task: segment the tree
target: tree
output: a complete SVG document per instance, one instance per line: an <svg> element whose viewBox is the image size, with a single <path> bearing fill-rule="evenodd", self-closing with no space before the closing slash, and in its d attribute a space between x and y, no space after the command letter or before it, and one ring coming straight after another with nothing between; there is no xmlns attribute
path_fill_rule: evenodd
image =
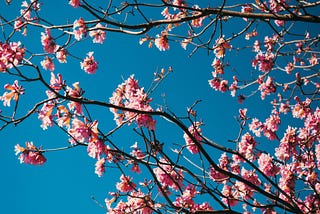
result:
<svg viewBox="0 0 320 214"><path fill-rule="evenodd" d="M1 15L0 69L5 83L1 98L4 106L1 113L1 130L12 129L30 120L40 121L42 130L51 129L66 135L68 139L65 146L53 148L44 142L40 145L29 141L15 145L15 151L21 163L36 165L46 164L46 154L55 151L70 150L79 147L86 147L88 155L95 160L95 172L100 178L107 170L118 170L120 179L113 186L104 202L98 202L110 213L276 213L320 213L320 182L319 178L320 156L319 62L319 2L275 0L247 2L243 4L223 1L185 1L181 0L143 1L134 0L125 2L109 1L102 3L72 0L62 4L58 16L51 17L45 1L23 1L20 10L16 8L18 1L3 7L17 12L14 17ZM177 72L184 72L175 67L156 68L149 88L143 87L135 75L128 76L105 98L94 98L97 80L93 79L88 88L82 88L82 83L75 81L70 83L66 76L76 79L80 74L79 66L87 76L97 74L103 65L103 53L91 43L104 44L110 35L123 35L125 39L134 37L144 51L149 51L147 47L165 52L180 46L192 57L206 52L212 63L212 77L202 83L212 88L212 92L230 93L243 107L233 106L240 109L235 118L239 128L232 133L218 133L227 137L228 142L217 142L215 134L204 125L221 121L209 121L196 110L207 103L195 100L184 113L177 113L165 102L165 97L155 98L158 90L166 90L160 87ZM109 123L95 113L109 109L115 121L113 128L105 128L104 123ZM118 142L116 135L130 136L125 144ZM70 63L74 68L72 76L62 68ZM166 128L172 128L176 136L166 136ZM199 71L196 66L186 74L198 75ZM191 85L192 90L200 96L207 97ZM252 115L257 108L265 114ZM180 139L177 144L170 138ZM176 84L184 79L174 79ZM205 109L209 111L212 106L208 105ZM265 119L256 117L264 115Z"/></svg>

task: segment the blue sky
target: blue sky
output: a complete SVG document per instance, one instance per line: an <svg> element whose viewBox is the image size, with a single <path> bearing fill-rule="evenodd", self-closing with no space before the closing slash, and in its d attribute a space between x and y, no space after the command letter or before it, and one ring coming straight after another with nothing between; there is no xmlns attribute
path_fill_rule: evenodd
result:
<svg viewBox="0 0 320 214"><path fill-rule="evenodd" d="M96 58L99 63L99 69L95 75L86 74L79 66L79 61L71 60L66 64L56 64L56 73L61 73L69 85L78 80L86 92L85 97L107 101L113 91L121 82L132 74L139 80L140 85L146 88L150 85L154 72L163 68L173 67L173 71L152 96L154 100L152 105L155 109L159 105L163 105L162 95L165 94L166 101L169 108L179 115L184 115L188 106L192 105L195 100L203 100L197 107L199 116L205 122L204 133L218 143L227 145L229 139L235 139L238 133L238 126L234 118L237 114L238 109L253 105L259 98L259 94L241 105L233 98L226 94L217 93L209 87L208 82L211 77L213 55L200 50L189 59L190 47L186 52L177 44L170 43L170 51L161 52L155 47L150 49L145 45L139 45L139 37L111 33L107 33L107 39L103 45L92 44L90 39L76 46L73 53L80 57L85 57L86 53L93 50ZM94 196L99 202L103 202L109 191L114 191L114 184L118 181L119 177L115 170L107 169L107 173L100 179L94 172L94 160L87 155L86 148L79 147L65 151L46 153L47 163L43 166L35 166L21 165L14 153L13 149L15 144L22 144L26 141L33 141L36 146L41 145L45 148L53 148L68 145L67 136L58 129L50 129L43 131L40 127L40 122L35 115L16 127L10 126L0 132L0 166L2 170L0 181L0 213L38 214L69 213L105 213L90 197ZM62 25L68 18L70 23L79 16L79 10L73 9L65 3L46 1L40 10L44 11L50 21L57 21ZM159 120L159 136L165 143L183 143L182 132L163 121ZM21 40L27 49L42 51L39 29L28 29L28 37L16 36L11 40ZM34 102L40 100L46 95L40 86L25 83L26 95L21 105L29 106ZM93 108L92 115L99 120L99 126L106 131L115 127L112 114L107 109ZM4 1L0 1L0 8L6 8L0 12L2 16L13 18L18 15L18 7L21 1L13 1L11 6L5 6ZM125 146L134 144L134 140L140 140L131 135L130 126L123 134L115 136L114 139ZM252 70L249 58L244 60L241 55L236 55L231 59L233 65L238 65L238 72L245 70ZM0 85L13 82L12 78L1 73ZM263 105L258 108L250 108L251 114L258 113L264 116ZM225 33L231 32L233 29L227 29ZM45 75L49 76L49 71L44 71ZM28 94L32 94L33 98L28 98ZM0 36L0 41L4 38ZM267 115L270 110L266 110Z"/></svg>

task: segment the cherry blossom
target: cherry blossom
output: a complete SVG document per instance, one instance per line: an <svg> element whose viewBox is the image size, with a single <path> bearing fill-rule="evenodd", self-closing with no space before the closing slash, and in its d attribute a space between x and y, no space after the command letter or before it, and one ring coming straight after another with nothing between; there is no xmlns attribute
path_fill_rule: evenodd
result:
<svg viewBox="0 0 320 214"><path fill-rule="evenodd" d="M140 88L137 80L135 80L133 75L123 82L125 83L120 84L112 95L109 100L111 104L115 105L134 109L138 110L149 111L154 111L149 104L152 101L144 91L143 88ZM111 108L110 110L114 115L114 119L118 126L127 120L131 122L135 121L139 127L143 126L151 130L155 130L156 121L150 115L144 114L137 114L133 112L125 111L120 111L116 109Z"/></svg>
<svg viewBox="0 0 320 214"><path fill-rule="evenodd" d="M63 48L59 47L61 48L58 48L56 52L56 56L57 60L61 63L67 63L66 56L67 58L67 50Z"/></svg>
<svg viewBox="0 0 320 214"><path fill-rule="evenodd" d="M214 48L214 53L217 58L219 58L224 57L225 53L226 48L227 49L231 49L233 47L229 44L230 43L223 38L225 37L220 37L220 38L216 40L216 43L213 48Z"/></svg>
<svg viewBox="0 0 320 214"><path fill-rule="evenodd" d="M273 60L274 58L274 54L267 52L264 54L261 52L259 52L256 56L255 60L252 61L252 66L256 68L257 64L258 65L258 69L263 72L268 72L273 68L274 64Z"/></svg>
<svg viewBox="0 0 320 214"><path fill-rule="evenodd" d="M16 66L22 61L25 54L25 49L20 47L21 46L21 42L16 42L4 43L0 42L0 72L5 72L9 69L15 66Z"/></svg>
<svg viewBox="0 0 320 214"><path fill-rule="evenodd" d="M130 178L130 176L121 175L120 179L121 181L116 184L116 187L119 191L124 192L128 192L133 190L137 187L135 186L137 185L132 182L132 178Z"/></svg>
<svg viewBox="0 0 320 214"><path fill-rule="evenodd" d="M162 35L157 37L154 41L157 48L161 51L165 51L169 49L168 38L167 39L167 34L166 32L162 32Z"/></svg>
<svg viewBox="0 0 320 214"><path fill-rule="evenodd" d="M104 165L106 161L106 159L104 158L100 158L102 159L98 159L95 165L95 173L100 177L102 176L105 171L105 169Z"/></svg>
<svg viewBox="0 0 320 214"><path fill-rule="evenodd" d="M278 174L280 169L280 168L273 163L272 156L271 158L269 154L262 153L259 157L258 160L259 169L267 176L274 176Z"/></svg>
<svg viewBox="0 0 320 214"><path fill-rule="evenodd" d="M35 165L41 165L45 163L46 161L46 159L39 150L39 149L34 146L33 143L34 142L26 142L26 146L25 148L21 147L18 143L15 147L15 151L16 155L20 154L19 157L20 163L30 164Z"/></svg>
<svg viewBox="0 0 320 214"><path fill-rule="evenodd" d="M99 22L94 28L93 30L90 30L89 35L91 37L93 37L93 43L98 43L103 44L105 39L106 35L105 31L104 31L98 28L102 28L103 27Z"/></svg>
<svg viewBox="0 0 320 214"><path fill-rule="evenodd" d="M1 97L0 95L0 100L3 101L3 105L6 106L10 107L10 105L12 98L16 103L21 95L23 95L25 90L24 89L23 87L19 85L18 80L15 80L13 84L12 85L8 84L6 84L4 85L4 89L11 91L9 92L4 92L4 93Z"/></svg>
<svg viewBox="0 0 320 214"><path fill-rule="evenodd" d="M202 140L201 136L201 132L202 132L200 127L198 127L202 124L200 122L196 122L188 128L188 130L197 142L196 144L186 133L185 132L183 136L185 140L187 147L188 150L193 154L195 154L199 152L198 150L198 146L197 144L200 144L201 146L201 140Z"/></svg>
<svg viewBox="0 0 320 214"><path fill-rule="evenodd" d="M87 57L81 62L80 63L81 68L87 73L90 74L94 74L98 68L98 62L94 60L93 53L95 52L88 52L87 55Z"/></svg>
<svg viewBox="0 0 320 214"><path fill-rule="evenodd" d="M168 188L170 188L176 191L178 191L179 187L182 187L183 175L182 171L180 170L174 170L172 165L169 164L168 161L162 158L159 161L159 167L154 168L153 171L157 178L161 184L164 190L165 190Z"/></svg>
<svg viewBox="0 0 320 214"><path fill-rule="evenodd" d="M84 20L82 17L80 18L79 19L74 21L73 26L73 31L75 39L79 41L84 37L86 36L87 32L87 28L85 24Z"/></svg>
<svg viewBox="0 0 320 214"><path fill-rule="evenodd" d="M69 3L72 7L76 8L80 6L80 0L69 0Z"/></svg>
<svg viewBox="0 0 320 214"><path fill-rule="evenodd" d="M54 71L55 70L55 66L51 58L47 56L46 55L45 59L40 62L41 66L46 70Z"/></svg>
<svg viewBox="0 0 320 214"><path fill-rule="evenodd" d="M46 51L48 53L54 53L55 51L57 46L55 42L53 37L51 35L50 29L45 29L45 33L42 32L41 35L41 41L44 51Z"/></svg>
<svg viewBox="0 0 320 214"><path fill-rule="evenodd" d="M74 83L73 84L73 88L69 87L67 87L66 91L67 95L71 97L80 99L84 93L81 87L79 85L81 84L78 82ZM73 101L70 101L68 104L69 109L73 111L74 111L75 114L80 115L82 114L82 107L81 103Z"/></svg>

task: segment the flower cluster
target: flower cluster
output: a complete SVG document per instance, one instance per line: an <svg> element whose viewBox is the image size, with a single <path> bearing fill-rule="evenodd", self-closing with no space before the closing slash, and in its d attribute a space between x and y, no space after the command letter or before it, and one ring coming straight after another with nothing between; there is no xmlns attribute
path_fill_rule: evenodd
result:
<svg viewBox="0 0 320 214"><path fill-rule="evenodd" d="M152 200L150 195L146 194L145 194L139 189L136 191L132 191L128 197L127 196L127 201L120 200L114 208L111 207L112 203L117 199L116 193L109 193L113 196L114 196L111 200L107 199L105 199L106 206L108 210L108 213L113 214L127 213L138 214L149 214L153 213L153 210L158 208L162 206L159 204L154 204Z"/></svg>
<svg viewBox="0 0 320 214"><path fill-rule="evenodd" d="M157 48L161 51L165 51L169 49L169 45L167 36L167 32L162 32L161 36L157 36L157 38L155 38L154 42Z"/></svg>
<svg viewBox="0 0 320 214"><path fill-rule="evenodd" d="M139 87L138 81L134 79L133 74L123 83L119 85L115 91L109 99L110 103L115 105L119 107L129 108L135 110L145 111L148 112L152 112L153 110L150 105L151 100L148 96L144 91L144 89ZM154 131L156 122L151 115L135 113L134 111L129 111L121 110L114 108L110 108L111 112L114 114L114 118L118 126L122 124L122 123L127 121L131 122L135 121L140 128L142 126Z"/></svg>
<svg viewBox="0 0 320 214"><path fill-rule="evenodd" d="M87 28L85 24L84 20L81 16L79 19L74 21L73 26L73 31L75 39L79 41L84 37L87 35Z"/></svg>
<svg viewBox="0 0 320 214"><path fill-rule="evenodd" d="M256 68L258 64L258 69L263 72L270 72L274 65L274 54L270 53L272 52L268 52L264 53L260 52L256 55L256 57L252 62L252 66Z"/></svg>
<svg viewBox="0 0 320 214"><path fill-rule="evenodd" d="M180 187L184 186L183 185L182 182L184 177L183 175L183 171L174 169L174 168L166 159L162 158L160 158L158 165L160 165L152 170L161 184L162 185L162 189L165 190L168 188L170 188L176 191L178 191Z"/></svg>
<svg viewBox="0 0 320 214"><path fill-rule="evenodd" d="M214 53L217 58L219 58L224 57L226 49L230 49L233 47L229 44L230 43L223 38L225 37L220 37L220 38L216 40L216 43L213 48L214 49Z"/></svg>
<svg viewBox="0 0 320 214"><path fill-rule="evenodd" d="M4 89L11 91L9 92L4 92L4 93L1 97L0 95L0 100L3 101L3 105L6 106L10 107L10 103L12 99L17 102L19 98L19 96L24 94L24 89L23 87L19 85L18 80L15 80L13 84L12 85L8 84L6 84L4 85Z"/></svg>
<svg viewBox="0 0 320 214"><path fill-rule="evenodd" d="M203 204L199 204L195 203L193 198L195 198L201 192L197 191L194 185L189 185L183 190L183 194L179 197L177 197L175 201L172 203L176 206L181 208L185 208L190 210L190 212L208 211L213 210L211 206L206 202L201 203Z"/></svg>
<svg viewBox="0 0 320 214"><path fill-rule="evenodd" d="M86 72L90 74L94 74L98 68L98 62L96 61L95 60L93 56L93 52L89 52L87 55L87 57L81 62L80 63L81 68Z"/></svg>
<svg viewBox="0 0 320 214"><path fill-rule="evenodd" d="M26 146L25 148L21 146L18 143L15 147L15 154L17 155L19 154L18 160L19 158L20 162L21 163L36 165L41 165L45 163L46 162L46 158L45 158L40 150L34 146L32 142L26 142Z"/></svg>
<svg viewBox="0 0 320 214"><path fill-rule="evenodd" d="M91 37L93 37L93 43L98 43L103 44L106 37L106 35L105 31L104 31L98 28L102 28L103 26L99 23L93 28L95 29L90 30L89 35Z"/></svg>
<svg viewBox="0 0 320 214"><path fill-rule="evenodd" d="M221 80L220 78L216 77L210 80L208 80L210 86L217 91L225 92L229 89L228 82L227 80ZM213 75L215 75L214 72Z"/></svg>
<svg viewBox="0 0 320 214"><path fill-rule="evenodd" d="M42 31L41 36L41 41L44 51L48 53L54 53L55 51L57 46L55 42L53 37L51 35L50 29L46 29L44 34Z"/></svg>
<svg viewBox="0 0 320 214"><path fill-rule="evenodd" d="M5 72L9 69L13 67L18 65L23 59L25 53L25 49L21 47L20 48L21 44L20 42L2 43L0 41L0 72Z"/></svg>
<svg viewBox="0 0 320 214"><path fill-rule="evenodd" d="M188 130L192 136L193 136L197 143L196 143L186 134L188 133L184 133L183 137L184 137L187 147L188 150L193 154L195 154L199 152L197 144L201 145L202 138L201 137L202 131L200 127L201 123L202 122L196 122L188 128Z"/></svg>

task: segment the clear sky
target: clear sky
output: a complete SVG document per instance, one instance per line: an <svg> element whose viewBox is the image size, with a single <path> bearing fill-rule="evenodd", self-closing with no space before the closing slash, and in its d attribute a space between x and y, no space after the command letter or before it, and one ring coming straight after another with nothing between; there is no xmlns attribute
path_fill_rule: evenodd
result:
<svg viewBox="0 0 320 214"><path fill-rule="evenodd" d="M94 51L96 59L99 63L99 69L95 75L90 75L81 70L79 61L70 59L70 63L64 64L56 64L56 73L61 73L69 85L77 80L86 92L85 97L107 101L116 87L131 74L135 74L141 86L148 88L152 80L154 72L163 68L173 67L173 71L158 89L151 96L154 100L151 106L163 105L163 94L169 108L179 115L184 115L188 106L192 105L195 100L203 100L197 107L199 117L205 122L204 133L220 144L228 145L228 140L235 139L238 133L238 124L234 118L238 113L238 109L252 105L259 98L259 94L240 106L235 98L216 92L209 87L208 80L212 78L211 73L212 69L211 64L214 56L203 50L198 51L190 59L188 55L192 49L183 50L179 44L170 43L170 50L166 52L161 52L155 47L149 49L146 44L141 46L139 42L140 37L112 33L108 33L104 45L92 44L91 39L75 46L72 53L79 57L85 57L87 52ZM90 197L94 196L102 204L109 191L114 191L114 184L119 180L119 174L112 169L106 169L106 174L100 178L94 173L94 160L87 155L86 148L79 147L69 150L46 153L47 163L42 166L32 166L20 164L14 153L14 145L19 144L23 145L25 141L33 141L35 145L45 148L54 148L68 145L67 136L58 129L50 129L43 131L40 126L41 122L34 115L16 127L10 126L0 132L0 165L2 172L0 179L0 213L25 214L87 213L105 213ZM81 9L75 10L64 1L44 1L40 14L47 17L52 23L57 21L61 24L79 17ZM184 143L181 131L171 127L163 121L159 121L159 134L161 140L167 143ZM25 47L35 52L42 51L39 29L28 29L28 37L16 36L11 40L21 40ZM106 131L115 127L112 114L106 109L92 108L92 116L99 120L99 126ZM11 6L5 6L4 0L0 2L0 14L4 17L18 17L20 1L13 0ZM238 65L237 72L249 69L254 70L250 64L250 58L245 58L240 55L236 55L231 59L233 65ZM39 86L25 83L26 95L33 94L34 100L39 101L45 97L45 92ZM116 141L125 145L133 145L134 140L138 140L128 128L124 133L115 137ZM250 109L252 114L267 115L270 109L263 111L264 105ZM0 86L6 83L12 83L13 79L1 74ZM30 105L29 101L22 101L24 106ZM47 76L49 76L50 71L43 71ZM0 42L4 35L0 34ZM233 29L226 29L227 33Z"/></svg>

